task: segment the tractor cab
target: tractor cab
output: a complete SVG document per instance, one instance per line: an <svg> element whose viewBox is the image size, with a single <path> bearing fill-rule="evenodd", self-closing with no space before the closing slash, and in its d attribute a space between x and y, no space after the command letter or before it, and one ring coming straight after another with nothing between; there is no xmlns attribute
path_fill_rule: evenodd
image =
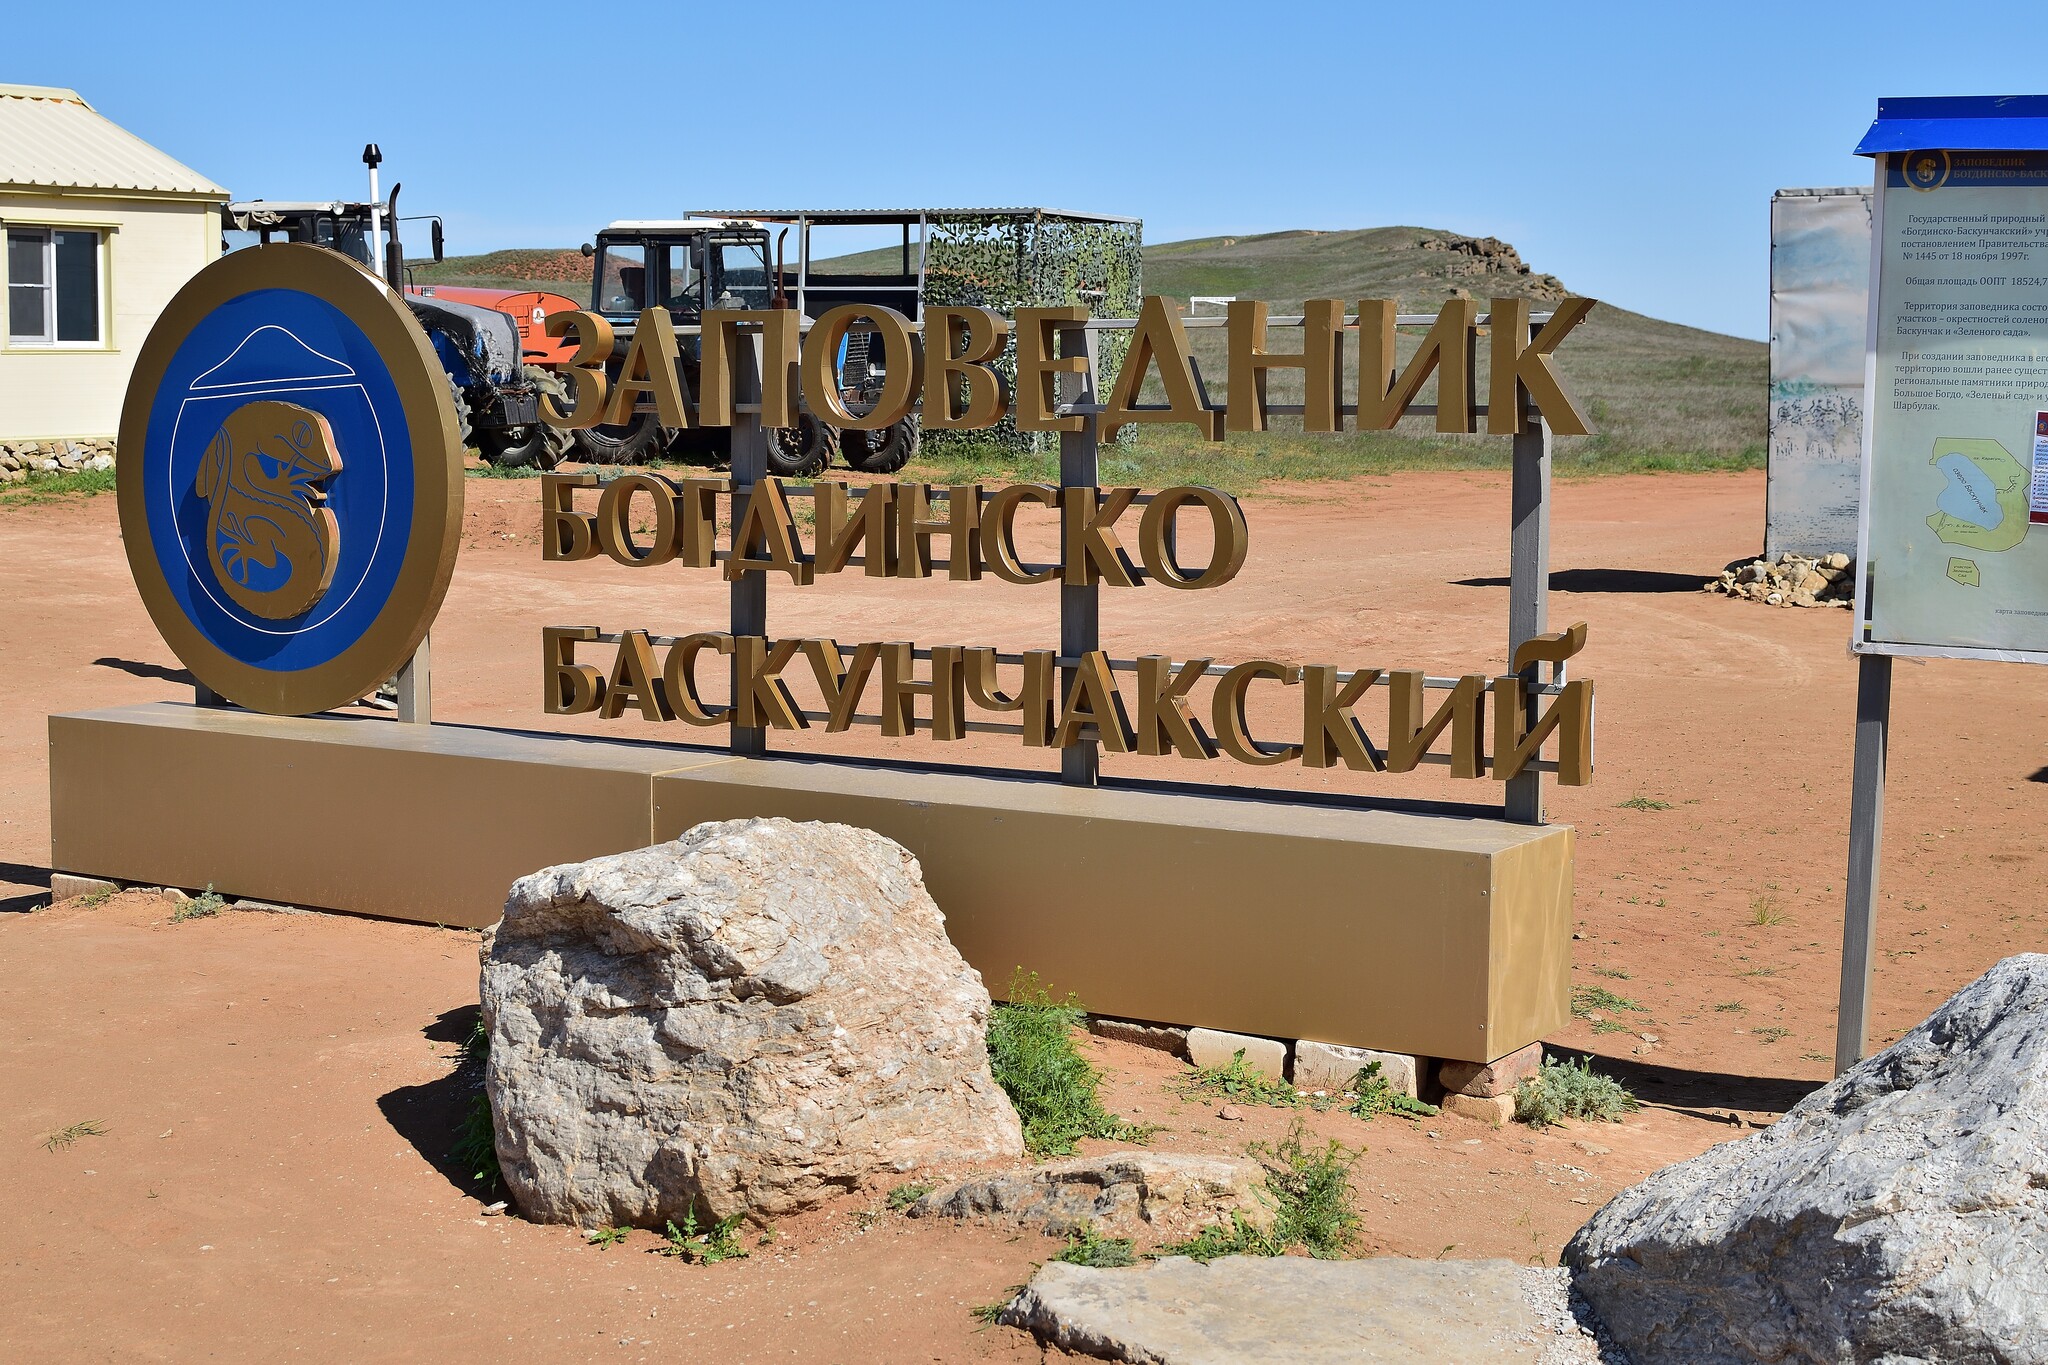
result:
<svg viewBox="0 0 2048 1365"><path fill-rule="evenodd" d="M698 327L705 309L767 309L788 301L775 290L768 232L757 225L738 221L684 219L615 222L605 229L587 251L593 258L592 310L606 317L618 332L629 334L642 309L661 306L677 326Z"/></svg>
<svg viewBox="0 0 2048 1365"><path fill-rule="evenodd" d="M388 204L345 201L304 202L255 200L229 204L223 222L223 249L229 251L248 246L276 242L293 242L322 246L348 256L381 275L385 265L378 260L372 230L373 213L388 214ZM433 261L444 260L444 237L441 219L430 217Z"/></svg>

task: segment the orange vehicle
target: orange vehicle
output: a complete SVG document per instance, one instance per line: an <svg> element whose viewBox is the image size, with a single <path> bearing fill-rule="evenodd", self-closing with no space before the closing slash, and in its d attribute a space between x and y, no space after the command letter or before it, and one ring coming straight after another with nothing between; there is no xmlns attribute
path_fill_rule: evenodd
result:
<svg viewBox="0 0 2048 1365"><path fill-rule="evenodd" d="M435 298L496 310L512 317L518 331L522 362L553 371L575 350L575 341L547 336L544 327L545 317L558 311L573 311L580 306L564 295L539 291L521 291L431 284L406 286L407 295Z"/></svg>

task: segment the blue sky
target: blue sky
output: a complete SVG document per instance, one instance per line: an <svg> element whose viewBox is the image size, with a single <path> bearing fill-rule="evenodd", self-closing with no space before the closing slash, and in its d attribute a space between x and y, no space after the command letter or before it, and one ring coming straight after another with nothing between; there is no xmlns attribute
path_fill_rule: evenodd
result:
<svg viewBox="0 0 2048 1365"><path fill-rule="evenodd" d="M1777 186L1868 183L1868 163L1849 154L1882 94L2035 93L2047 89L2041 4L1982 3L1955 11L1929 4L1249 4L1169 3L642 5L603 3L169 5L23 5L8 18L0 81L75 87L102 112L246 198L359 196L361 144L379 142L409 210L445 216L451 252L579 243L613 217L666 216L694 206L1034 204L1143 216L1148 240L1407 223L1503 237L1576 291L1676 321L1757 338L1766 335L1767 200Z"/></svg>

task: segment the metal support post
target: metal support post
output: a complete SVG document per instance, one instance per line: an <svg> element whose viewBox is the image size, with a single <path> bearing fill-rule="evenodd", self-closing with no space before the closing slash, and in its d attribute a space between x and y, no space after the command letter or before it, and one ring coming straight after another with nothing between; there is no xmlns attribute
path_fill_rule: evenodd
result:
<svg viewBox="0 0 2048 1365"><path fill-rule="evenodd" d="M735 491L768 477L766 458L766 434L761 421L763 338L757 329L748 329L734 352L735 413L731 433L731 476ZM733 636L766 636L767 585L765 572L739 574L730 584L730 630ZM767 733L764 727L742 727L736 724L731 727L730 750L737 755L761 756L767 752ZM734 491L732 513L735 527L743 515L742 494ZM741 685L736 655L733 667L733 701L736 706Z"/></svg>
<svg viewBox="0 0 2048 1365"><path fill-rule="evenodd" d="M1100 647L1099 585L1092 581L1079 585L1062 582L1060 590L1060 654L1074 659ZM1098 415L1091 411L1083 416L1081 431L1060 432L1060 486L1094 488L1098 482ZM1061 355L1084 354L1087 358L1087 373L1060 375L1060 402L1093 407L1097 401L1095 380L1097 356L1096 333L1076 324L1059 328ZM1068 784L1090 786L1098 784L1100 772L1100 746L1097 738L1085 737L1061 750L1061 778ZM1072 690L1076 669L1061 669L1061 700Z"/></svg>
<svg viewBox="0 0 2048 1365"><path fill-rule="evenodd" d="M1893 659L1889 655L1865 653L1859 659L1844 930L1834 1070L1838 1076L1864 1057L1869 1029L1869 991L1872 971Z"/></svg>
<svg viewBox="0 0 2048 1365"><path fill-rule="evenodd" d="M414 724L431 724L431 633L423 637L411 658L402 666L395 679L397 718L400 722Z"/></svg>
<svg viewBox="0 0 2048 1365"><path fill-rule="evenodd" d="M223 708L229 705L226 699L195 678L193 684L194 699L193 703L196 707L209 708Z"/></svg>
<svg viewBox="0 0 2048 1365"><path fill-rule="evenodd" d="M1509 626L1509 658L1523 642L1546 631L1550 535L1551 433L1547 422L1525 407L1524 432L1513 437L1512 515ZM1532 765L1504 784L1505 817L1510 821L1540 825L1544 819L1540 773ZM1533 665L1522 675L1526 684L1538 681L1538 666ZM1533 722L1536 702L1531 696L1525 700Z"/></svg>

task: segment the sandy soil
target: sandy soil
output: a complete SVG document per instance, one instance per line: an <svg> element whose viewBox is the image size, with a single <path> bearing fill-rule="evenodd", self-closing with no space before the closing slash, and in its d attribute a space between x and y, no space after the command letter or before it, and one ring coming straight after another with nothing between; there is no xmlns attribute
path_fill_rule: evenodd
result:
<svg viewBox="0 0 2048 1365"><path fill-rule="evenodd" d="M571 1232L490 1217L445 1156L462 1094L450 1058L476 1003L475 935L332 916L231 915L171 925L166 903L138 893L48 911L45 714L178 695L183 677L130 587L110 497L0 511L0 912L0 1121L1 1358L413 1358L428 1354L639 1359L707 1349L728 1360L1037 1359L1027 1338L977 1325L967 1309L1000 1297L1057 1245L1039 1236L914 1224L879 1212L885 1190L789 1223L745 1262L694 1268L649 1256L650 1235L601 1251ZM1592 625L1579 670L1599 683L1599 776L1590 788L1552 790L1551 815L1580 828L1578 980L1639 1003L1550 1040L1599 1053L1648 1103L1629 1124L1546 1132L1314 1115L1315 1129L1370 1150L1355 1170L1370 1251L1550 1260L1593 1206L1648 1171L1767 1121L1830 1071L1854 686L1845 611L1778 611L1690 590L1760 540L1761 475L1619 478L1559 485L1552 622ZM1275 491L1249 501L1252 557L1240 581L1210 594L1122 593L1104 606L1110 649L1464 670L1499 666L1505 643L1506 482L1493 475L1415 476ZM2043 858L2048 795L2048 701L2027 669L1940 662L1898 667L1873 1040L1887 1043L1992 961L2047 939L2026 869ZM435 637L439 717L544 729L533 687L538 626L586 622L680 632L720 621L726 589L709 575L538 562L531 482L473 481L465 553ZM1037 647L1056 639L1052 594L1011 587L840 581L807 592L770 588L773 630ZM1117 1111L1156 1124L1169 1150L1234 1150L1284 1130L1277 1110L1228 1121L1178 1094L1180 1064L1140 1049L1094 1042ZM1294 774L1273 780L1420 798L1472 800L1474 783ZM927 745L866 735L805 738L804 747L928 757ZM1021 753L990 737L946 757L1016 763ZM88 1118L108 1131L47 1152L46 1134ZM622 738L644 726L572 722Z"/></svg>

